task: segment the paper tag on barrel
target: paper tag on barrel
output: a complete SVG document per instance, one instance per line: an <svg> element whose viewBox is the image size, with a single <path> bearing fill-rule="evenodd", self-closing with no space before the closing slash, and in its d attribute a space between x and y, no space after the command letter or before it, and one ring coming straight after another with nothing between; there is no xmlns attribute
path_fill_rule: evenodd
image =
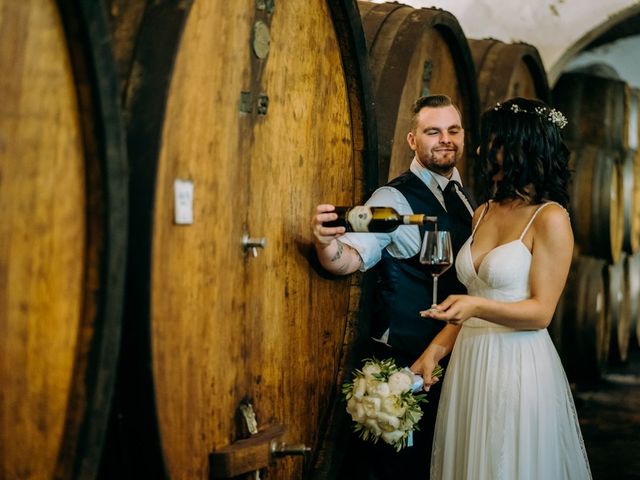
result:
<svg viewBox="0 0 640 480"><path fill-rule="evenodd" d="M174 182L174 222L178 225L189 225L193 223L193 209L194 187L193 181L176 179Z"/></svg>

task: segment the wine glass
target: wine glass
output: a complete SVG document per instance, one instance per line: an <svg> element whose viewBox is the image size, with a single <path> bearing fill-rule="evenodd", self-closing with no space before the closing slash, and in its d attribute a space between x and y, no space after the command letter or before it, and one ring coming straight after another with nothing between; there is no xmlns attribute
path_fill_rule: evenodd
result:
<svg viewBox="0 0 640 480"><path fill-rule="evenodd" d="M453 258L453 254L450 231L436 231L426 231L423 240L420 255L420 261L432 275L433 279L433 289L432 304L431 308L435 308L437 301L437 284L439 276L452 266Z"/></svg>

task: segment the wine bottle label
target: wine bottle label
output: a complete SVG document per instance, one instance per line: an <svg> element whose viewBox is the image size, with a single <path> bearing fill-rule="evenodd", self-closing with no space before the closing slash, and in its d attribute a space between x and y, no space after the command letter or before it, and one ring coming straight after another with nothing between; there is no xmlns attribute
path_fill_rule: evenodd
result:
<svg viewBox="0 0 640 480"><path fill-rule="evenodd" d="M371 221L373 216L370 208L366 206L356 206L349 210L347 216L347 220L351 226L354 232L369 232L368 227Z"/></svg>

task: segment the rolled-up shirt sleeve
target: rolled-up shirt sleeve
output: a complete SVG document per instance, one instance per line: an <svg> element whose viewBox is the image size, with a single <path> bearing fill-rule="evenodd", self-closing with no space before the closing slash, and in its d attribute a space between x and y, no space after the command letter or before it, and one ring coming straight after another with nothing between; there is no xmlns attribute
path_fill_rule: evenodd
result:
<svg viewBox="0 0 640 480"><path fill-rule="evenodd" d="M360 270L364 272L371 268L381 260L382 252L386 247L391 255L398 258L408 258L416 254L420 247L419 226L404 226L388 233L360 233L350 232L339 238L341 242L355 249L362 259L363 264ZM377 189L365 204L369 206L378 206L391 207L404 215L414 213L405 197L396 188L384 186Z"/></svg>

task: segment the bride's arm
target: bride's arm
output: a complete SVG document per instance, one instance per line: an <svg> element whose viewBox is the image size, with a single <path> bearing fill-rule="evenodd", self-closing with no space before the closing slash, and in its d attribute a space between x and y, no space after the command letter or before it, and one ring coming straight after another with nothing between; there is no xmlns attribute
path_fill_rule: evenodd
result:
<svg viewBox="0 0 640 480"><path fill-rule="evenodd" d="M447 325L436 336L417 360L412 365L410 368L411 371L422 376L424 381L424 389L428 390L430 386L438 381L438 378L430 376L440 360L450 353L454 344L461 327L454 325Z"/></svg>
<svg viewBox="0 0 640 480"><path fill-rule="evenodd" d="M471 317L478 317L502 325L522 330L546 328L550 323L567 278L571 263L573 248L573 237L569 219L565 211L559 207L551 205L542 210L533 222L533 240L530 276L530 298L517 302L503 302L477 297L462 295L451 295L436 307L443 312L425 311L420 313L424 316L459 324Z"/></svg>
<svg viewBox="0 0 640 480"><path fill-rule="evenodd" d="M451 352L460 329L458 325L447 325L444 329L440 331L417 360L413 364L410 368L411 371L422 376L424 381L424 389L428 391L430 386L439 381L439 379L430 375L434 370L439 361ZM489 206L487 202L476 208L472 220L472 229L474 229L481 216L483 211Z"/></svg>

